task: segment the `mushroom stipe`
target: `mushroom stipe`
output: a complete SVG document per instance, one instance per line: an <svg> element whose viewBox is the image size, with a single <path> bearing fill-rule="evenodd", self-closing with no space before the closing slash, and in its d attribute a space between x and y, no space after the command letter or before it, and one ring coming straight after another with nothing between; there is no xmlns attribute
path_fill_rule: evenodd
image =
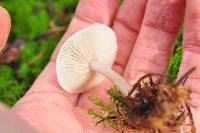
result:
<svg viewBox="0 0 200 133"><path fill-rule="evenodd" d="M167 133L171 132L176 133L184 133L189 132L196 133L191 113L190 112L189 105L187 102L189 99L189 88L180 84L182 83L184 84L186 77L195 69L193 68L190 70L174 84L161 83L157 83L153 82L151 74L145 75L138 80L133 86L133 90L137 90L137 92L134 96L130 98L132 91L127 95L123 95L115 84L105 91L110 98L110 103L105 103L100 99L90 95L89 99L90 101L98 106L99 106L99 110L89 109L88 112L93 118L97 119L96 125L102 124L105 127L110 127L115 129L121 132L128 132L139 133L137 132L146 133ZM189 126L190 131L183 131L183 125L185 121L186 117L190 117L191 123Z"/></svg>

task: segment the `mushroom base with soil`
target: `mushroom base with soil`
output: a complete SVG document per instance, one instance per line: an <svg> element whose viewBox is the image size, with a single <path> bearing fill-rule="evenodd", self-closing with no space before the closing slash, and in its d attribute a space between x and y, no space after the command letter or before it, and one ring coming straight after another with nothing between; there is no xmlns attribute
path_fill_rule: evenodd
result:
<svg viewBox="0 0 200 133"><path fill-rule="evenodd" d="M132 97L122 94L118 86L114 85L106 91L107 94L110 98L110 103L105 103L100 99L96 97L92 96L88 97L90 101L98 106L99 106L99 110L89 109L88 112L93 118L97 119L96 125L102 124L105 127L111 127L119 131L125 132L160 133L169 133L167 132L184 133L189 132L196 133L191 113L187 102L189 99L189 90L187 87L177 84L163 84L165 83L158 84L153 82L151 77L152 76L148 74L139 79L137 83L133 85L135 90L138 92ZM190 131L183 131L183 125L185 121L186 117L190 117L191 123L189 127ZM190 71L183 76L187 76L191 71ZM181 84L180 80L177 81ZM181 78L183 80L185 79Z"/></svg>

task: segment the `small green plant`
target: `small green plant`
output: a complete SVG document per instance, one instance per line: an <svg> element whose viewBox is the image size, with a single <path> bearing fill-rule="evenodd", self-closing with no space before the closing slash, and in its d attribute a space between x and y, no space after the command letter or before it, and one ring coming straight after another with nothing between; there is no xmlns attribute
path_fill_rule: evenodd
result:
<svg viewBox="0 0 200 133"><path fill-rule="evenodd" d="M101 123L106 127L111 127L118 130L119 129L123 127L123 120L127 119L125 115L120 112L119 109L123 109L128 110L127 106L123 98L123 96L117 88L116 86L112 86L111 88L106 91L106 92L110 97L110 99L112 102L108 104L105 103L100 99L96 97L92 96L89 97L89 100L100 108L100 110L98 111L93 109L89 109L88 112L92 117L98 120L99 121L95 124L97 125ZM116 120L118 119L123 119L121 120Z"/></svg>

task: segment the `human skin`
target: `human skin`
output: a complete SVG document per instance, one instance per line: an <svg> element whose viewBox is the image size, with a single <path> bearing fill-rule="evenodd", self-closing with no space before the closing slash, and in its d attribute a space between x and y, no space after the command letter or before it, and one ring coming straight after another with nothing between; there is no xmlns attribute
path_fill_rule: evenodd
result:
<svg viewBox="0 0 200 133"><path fill-rule="evenodd" d="M95 126L94 121L87 114L86 109L89 108L94 107L88 100L88 96L96 96L106 100L107 102L107 97L103 89L109 87L112 83L106 79L101 84L86 92L79 94L71 94L64 91L59 85L56 78L55 65L56 56L63 42L71 35L77 31L96 22L103 23L111 27L116 33L118 41L118 53L113 69L122 75L132 84L136 82L138 78L147 73L154 73L165 74L169 59L173 49L173 43L175 40L179 29L184 20L183 29L184 27L183 56L179 73L179 77L182 75L192 67L196 67L195 71L190 75L186 83L191 89L191 108L197 132L200 132L200 101L198 100L200 97L200 41L200 0L167 0L163 1L159 0L125 0L121 7L119 7L119 0L80 0L74 17L70 24L68 29L62 38L54 52L50 61L24 97L20 99L17 103L11 110L17 115L26 121L40 132L51 133L62 133L66 132L75 133L88 132L86 133L115 132L111 129L106 129L99 126ZM0 37L1 47L5 42L9 30L1 30ZM0 27L7 24L8 26L9 18L5 18L4 20L0 19ZM3 35L6 37L1 37Z"/></svg>

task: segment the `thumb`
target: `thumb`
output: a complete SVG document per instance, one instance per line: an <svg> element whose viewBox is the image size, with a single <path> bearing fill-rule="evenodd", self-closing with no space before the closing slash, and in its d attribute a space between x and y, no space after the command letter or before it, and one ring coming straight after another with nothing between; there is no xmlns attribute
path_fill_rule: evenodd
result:
<svg viewBox="0 0 200 133"><path fill-rule="evenodd" d="M0 7L0 51L1 51L6 43L9 33L10 29L11 23L10 17L7 11L7 10L2 7Z"/></svg>

